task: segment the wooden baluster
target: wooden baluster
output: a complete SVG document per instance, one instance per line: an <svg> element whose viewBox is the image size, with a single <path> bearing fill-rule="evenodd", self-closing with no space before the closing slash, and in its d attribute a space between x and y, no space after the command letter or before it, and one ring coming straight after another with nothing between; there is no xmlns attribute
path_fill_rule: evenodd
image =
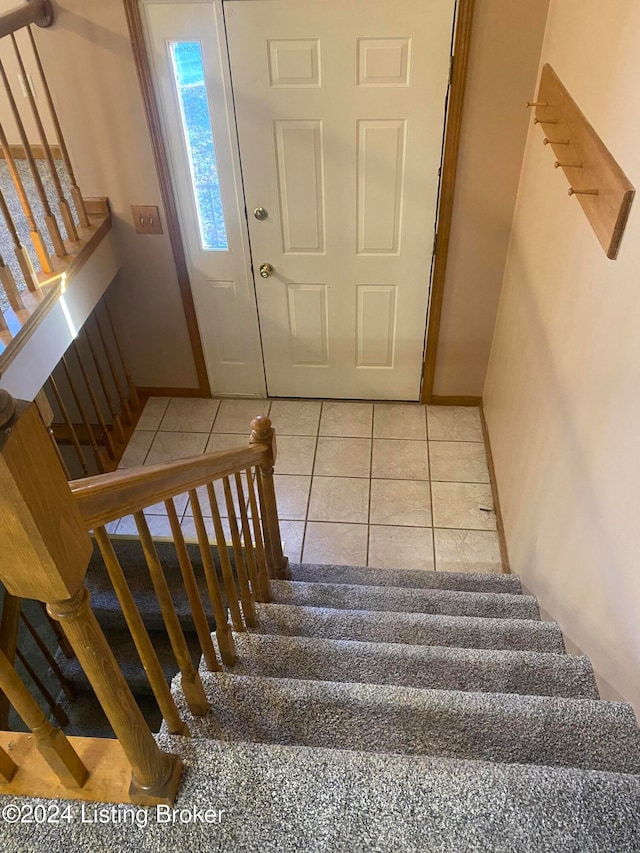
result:
<svg viewBox="0 0 640 853"><path fill-rule="evenodd" d="M74 688L65 676L60 667L41 637L25 613L21 611L21 619L29 632L52 671L60 683L65 694L70 700L75 700L77 694Z"/></svg>
<svg viewBox="0 0 640 853"><path fill-rule="evenodd" d="M1 309L0 310L0 332L8 332L9 328L6 322L6 320L3 313ZM0 260L1 262L1 258L0 256Z"/></svg>
<svg viewBox="0 0 640 853"><path fill-rule="evenodd" d="M110 431L107 426L99 404L90 378L84 363L83 359L76 341L74 340L71 345L77 361L84 383L86 389L103 436L108 455L112 460L116 460L116 453Z"/></svg>
<svg viewBox="0 0 640 853"><path fill-rule="evenodd" d="M247 509L247 503L245 497L240 473L235 472L235 481L241 518L241 523L244 545L244 551L253 593L256 601L263 602L264 598L257 567L255 547L252 538Z"/></svg>
<svg viewBox="0 0 640 853"><path fill-rule="evenodd" d="M2 191L0 189L0 210L5 221L13 243L14 253L26 284L30 290L35 291L39 289L39 282L30 257L27 250L22 244ZM6 294L12 308L16 311L24 309L24 304L17 288L11 286L16 284L12 277L3 276L2 280ZM0 133L2 129L0 124Z"/></svg>
<svg viewBox="0 0 640 853"><path fill-rule="evenodd" d="M216 571L211 552L211 548L203 517L199 500L196 490L191 490L189 496L200 550L203 563L203 567L211 604L216 624L216 635L222 660L227 666L234 666L236 659L235 647L232 633L227 620L227 611L224 604Z"/></svg>
<svg viewBox="0 0 640 853"><path fill-rule="evenodd" d="M221 667L218 662L214 646L212 641L207 618L203 606L198 586L173 499L165 501L166 508L185 588L190 605L196 631L205 660L208 671L220 671Z"/></svg>
<svg viewBox="0 0 640 853"><path fill-rule="evenodd" d="M72 197L81 225L86 228L91 227L80 188L78 187L64 138L52 97L33 34L30 25L27 30L41 81L42 87L49 110L60 150L69 179Z"/></svg>
<svg viewBox="0 0 640 853"><path fill-rule="evenodd" d="M234 559L244 619L246 626L252 628L256 626L256 614L251 590L248 579L246 563L238 528L232 494L228 476L222 479L234 554ZM251 547L251 542L249 542L249 550Z"/></svg>
<svg viewBox="0 0 640 853"><path fill-rule="evenodd" d="M190 734L188 726L180 716L155 650L127 582L109 535L103 526L93 532L102 556L125 619L156 700L170 733L186 736Z"/></svg>
<svg viewBox="0 0 640 853"><path fill-rule="evenodd" d="M198 670L194 667L181 625L175 610L170 591L145 517L143 512L136 512L134 518L152 582L175 657L181 673L181 684L190 712L201 716L208 713L209 705Z"/></svg>
<svg viewBox="0 0 640 853"><path fill-rule="evenodd" d="M88 775L86 768L62 731L51 724L4 654L0 653L0 687L10 698L11 703L23 721L35 736L38 750L64 785L71 788L83 787Z"/></svg>
<svg viewBox="0 0 640 853"><path fill-rule="evenodd" d="M140 409L140 402L136 388L134 384L126 361L116 333L112 317L106 300L103 300L104 305L114 341L117 349L120 360L127 382L129 393L129 398L135 409Z"/></svg>
<svg viewBox="0 0 640 853"><path fill-rule="evenodd" d="M11 417L9 406L0 405L11 418L0 417L0 539L0 578L11 595L47 601L50 615L59 621L108 719L132 770L129 797L133 803L174 803L182 766L181 759L160 751L134 698L89 604L90 597L83 581L94 549L78 507L59 467L36 405L18 402ZM10 506L21 506L20 514L5 511ZM110 800L107 788L104 799Z"/></svg>
<svg viewBox="0 0 640 853"><path fill-rule="evenodd" d="M275 576L272 569L274 562L273 554L271 546L271 535L265 514L265 506L266 500L264 496L263 485L260 475L260 471L257 466L255 470L256 476L256 484L258 496L260 518L264 544L265 560L267 568L267 574L270 578Z"/></svg>
<svg viewBox="0 0 640 853"><path fill-rule="evenodd" d="M123 392L114 362L106 342L105 336L96 310L93 315L98 331L102 346L118 396L124 420L128 425L132 425L133 421L132 415L128 400Z"/></svg>
<svg viewBox="0 0 640 853"><path fill-rule="evenodd" d="M4 749L0 748L0 777L7 783L11 781L17 771L18 767Z"/></svg>
<svg viewBox="0 0 640 853"><path fill-rule="evenodd" d="M52 714L61 727L65 727L69 722L68 717L64 711L42 681L20 649L16 649L16 656L42 696L47 704Z"/></svg>
<svg viewBox="0 0 640 853"><path fill-rule="evenodd" d="M225 535L217 503L217 499L212 484L207 484L207 491L208 499L211 510L214 530L226 596L234 630L239 631L245 630L239 604L238 592L228 553Z"/></svg>
<svg viewBox="0 0 640 853"><path fill-rule="evenodd" d="M83 331L85 339L88 345L99 381L112 418L112 422L117 441L121 443L125 443L125 436L120 415L116 412L116 408L111 397L102 366L98 357L98 354L89 334L88 324L85 324Z"/></svg>
<svg viewBox="0 0 640 853"><path fill-rule="evenodd" d="M72 422L53 376L50 376L48 382L54 394L59 410L68 429L73 446L81 466L83 476L88 476L88 467L86 457L83 450Z"/></svg>
<svg viewBox="0 0 640 853"><path fill-rule="evenodd" d="M250 423L252 428L250 443L265 447L269 452L269 460L259 466L259 479L258 486L261 503L261 515L265 538L265 547L270 576L282 579L290 579L289 562L287 557L283 555L274 483L273 478L273 472L277 454L275 430L272 428L270 419L264 416L259 416Z"/></svg>
<svg viewBox="0 0 640 853"><path fill-rule="evenodd" d="M13 665L16 655L20 615L22 603L20 598L12 595L5 589L0 626L0 652L5 655L9 663ZM10 709L9 697L5 694L0 692L0 729L4 730L8 729L8 722Z"/></svg>
<svg viewBox="0 0 640 853"><path fill-rule="evenodd" d="M44 185L29 143L24 126L3 65L0 60L0 76L3 81L7 97L26 158L29 164L32 176L45 216L45 222L55 252L58 257L63 258L67 255L57 222L51 210ZM48 255L44 249L44 262L36 245L36 250L44 271L51 272L51 265ZM29 218L25 209L25 215ZM0 139L0 144L4 145Z"/></svg>
<svg viewBox="0 0 640 853"><path fill-rule="evenodd" d="M60 215L64 224L68 239L75 243L79 241L78 234L71 210L65 197L52 153L29 81L27 73L14 33L10 35L19 69L25 84L26 93L47 163L51 179L55 189Z"/></svg>
<svg viewBox="0 0 640 853"><path fill-rule="evenodd" d="M99 473L105 473L106 469L95 436L92 426L90 423L83 405L81 401L74 383L65 356L60 360L75 403L86 431L93 453L94 457Z"/></svg>
<svg viewBox="0 0 640 853"><path fill-rule="evenodd" d="M10 304L14 311L21 310L24 306L15 281L12 271L6 264L1 254L0 256L0 284ZM5 321L2 329L6 330L8 328Z"/></svg>
<svg viewBox="0 0 640 853"><path fill-rule="evenodd" d="M253 534L256 548L256 559L258 575L263 602L270 602L272 598L264 545L262 533L261 521L254 486L253 473L251 469L246 469L247 485L253 530ZM256 480L258 477L257 468L255 472Z"/></svg>
<svg viewBox="0 0 640 853"><path fill-rule="evenodd" d="M82 586L72 598L48 603L48 610L51 616L60 622L123 749L132 767L132 780L129 792L132 803L173 802L182 766L181 758L162 752L157 745L124 677L103 633L89 605L90 595L86 587Z"/></svg>

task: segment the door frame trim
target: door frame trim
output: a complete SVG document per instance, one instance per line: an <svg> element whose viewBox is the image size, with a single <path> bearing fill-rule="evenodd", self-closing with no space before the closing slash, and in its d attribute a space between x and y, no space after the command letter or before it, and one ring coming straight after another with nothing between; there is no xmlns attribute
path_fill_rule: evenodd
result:
<svg viewBox="0 0 640 853"><path fill-rule="evenodd" d="M197 396L211 397L211 390L187 264L177 209L177 203L172 186L168 155L161 130L160 114L155 92L150 64L145 46L141 14L138 0L123 0L133 56L141 92L164 210L165 219L177 276L178 284L194 360L198 382Z"/></svg>
<svg viewBox="0 0 640 853"><path fill-rule="evenodd" d="M438 228L435 241L433 268L427 323L425 352L420 399L421 404L432 401L448 257L464 102L475 0L458 0L454 33L454 42L451 80L445 119L446 123L438 211ZM141 15L138 0L123 0L133 54L146 116L165 213L166 222L199 383L199 394L204 397L210 396L211 392L178 217L177 206L170 175L168 156L161 131L160 116L149 61L145 47Z"/></svg>
<svg viewBox="0 0 640 853"><path fill-rule="evenodd" d="M430 299L428 313L425 354L420 403L431 403L434 398L433 391L442 311L456 182L458 157L460 144L464 102L475 0L459 0L456 18L450 87L446 115L446 125L439 201Z"/></svg>

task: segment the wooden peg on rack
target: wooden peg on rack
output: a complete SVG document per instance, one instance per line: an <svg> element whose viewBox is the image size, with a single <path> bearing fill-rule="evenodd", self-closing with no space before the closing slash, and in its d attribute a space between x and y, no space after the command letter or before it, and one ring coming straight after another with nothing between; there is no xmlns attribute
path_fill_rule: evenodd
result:
<svg viewBox="0 0 640 853"><path fill-rule="evenodd" d="M544 64L535 99L548 102L549 107L535 110L537 122L543 130L544 144L550 145L554 153L555 168L563 171L568 181L568 196L576 195L580 205L607 257L612 260L616 259L635 193L635 189L605 145L549 64ZM547 115L550 121L555 120L556 127L547 127ZM546 138L549 132L551 139Z"/></svg>
<svg viewBox="0 0 640 853"><path fill-rule="evenodd" d="M550 124L554 125L559 123L557 119L543 119L536 117L534 119L534 124Z"/></svg>
<svg viewBox="0 0 640 853"><path fill-rule="evenodd" d="M536 107L540 106L541 107L546 107L550 105L546 102L538 102L540 101L534 102L526 101L525 106L527 108Z"/></svg>

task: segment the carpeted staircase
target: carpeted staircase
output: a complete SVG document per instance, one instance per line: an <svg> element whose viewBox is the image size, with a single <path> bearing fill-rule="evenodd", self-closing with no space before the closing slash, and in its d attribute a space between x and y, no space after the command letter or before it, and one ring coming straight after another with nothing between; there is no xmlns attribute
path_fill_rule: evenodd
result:
<svg viewBox="0 0 640 853"><path fill-rule="evenodd" d="M640 851L640 735L631 706L599 700L590 660L566 655L559 626L540 620L536 598L522 594L517 577L303 565L292 567L293 581L272 581L273 603L258 605L259 629L235 636L239 663L221 674L200 670L212 710L205 718L189 715L177 675L171 684L176 701L192 732L191 740L158 733L160 745L184 756L186 771L176 807L226 809L219 825L149 823L135 832L135 850L318 851L610 851ZM23 850L128 849L132 827L86 825L55 834L47 828ZM89 575L94 606L131 679L141 682L97 560ZM138 544L124 541L115 545L161 654L170 656L153 606ZM176 583L173 593L191 643L195 646L182 593ZM158 545L168 576L177 575L170 546ZM191 551L198 576L197 551ZM26 838L13 826L17 841Z"/></svg>

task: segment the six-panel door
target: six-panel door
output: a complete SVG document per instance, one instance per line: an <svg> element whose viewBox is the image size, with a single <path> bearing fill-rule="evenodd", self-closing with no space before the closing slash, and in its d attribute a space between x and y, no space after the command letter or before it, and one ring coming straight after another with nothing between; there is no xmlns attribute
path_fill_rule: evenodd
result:
<svg viewBox="0 0 640 853"><path fill-rule="evenodd" d="M420 388L454 8L453 0L379 2L359 0L230 0L224 7L268 393L273 396L331 397L418 400ZM264 278L258 272L261 264L271 264L274 273Z"/></svg>

